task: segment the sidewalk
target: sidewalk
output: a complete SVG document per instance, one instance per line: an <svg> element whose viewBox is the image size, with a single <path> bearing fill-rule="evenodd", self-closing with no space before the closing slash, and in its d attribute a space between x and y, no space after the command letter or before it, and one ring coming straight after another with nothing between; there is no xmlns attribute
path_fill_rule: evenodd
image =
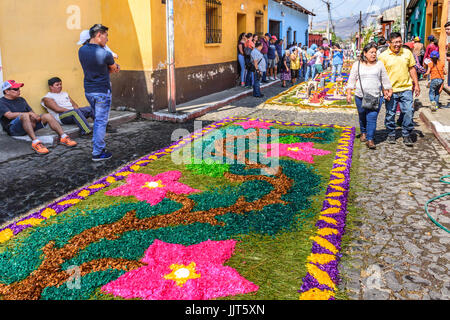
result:
<svg viewBox="0 0 450 320"><path fill-rule="evenodd" d="M426 86L426 81L420 81L421 94L418 99L420 108L418 113L420 118L425 124L433 133L438 140L450 154L450 108L440 108L435 112L431 112L430 107L430 101L428 95L429 90ZM450 101L450 96L443 91L440 97L440 102L442 106L446 106Z"/></svg>
<svg viewBox="0 0 450 320"><path fill-rule="evenodd" d="M145 113L141 114L142 118L159 121L180 122L182 123L202 116L211 111L216 110L244 97L252 95L254 89L246 89L238 86L230 89L219 92L177 105L176 109L177 113L170 113L167 108L153 113ZM261 89L263 89L280 83L279 79L261 85ZM260 100L263 101L268 98L265 97Z"/></svg>
<svg viewBox="0 0 450 320"><path fill-rule="evenodd" d="M11 137L6 134L0 126L0 150L2 151L0 154L0 163L26 155L36 153L30 146L31 140L28 136L24 137ZM109 123L112 127L116 127L123 123L135 120L137 116L137 114L133 112L119 111L111 110ZM44 128L44 129L37 131L37 136L42 142L48 146L56 146L58 139L58 135L49 128ZM75 125L62 125L65 132L67 134L72 138L77 138L79 135L79 128Z"/></svg>

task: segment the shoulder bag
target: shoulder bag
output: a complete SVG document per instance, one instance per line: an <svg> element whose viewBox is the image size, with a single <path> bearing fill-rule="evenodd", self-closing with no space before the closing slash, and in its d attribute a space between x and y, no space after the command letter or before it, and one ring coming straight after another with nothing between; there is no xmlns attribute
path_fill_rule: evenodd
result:
<svg viewBox="0 0 450 320"><path fill-rule="evenodd" d="M366 93L366 95L363 90L361 78L360 73L360 62L358 62L358 76L361 88L361 90L363 94L362 104L362 108L369 110L378 110L380 101L380 96L374 96L370 94Z"/></svg>

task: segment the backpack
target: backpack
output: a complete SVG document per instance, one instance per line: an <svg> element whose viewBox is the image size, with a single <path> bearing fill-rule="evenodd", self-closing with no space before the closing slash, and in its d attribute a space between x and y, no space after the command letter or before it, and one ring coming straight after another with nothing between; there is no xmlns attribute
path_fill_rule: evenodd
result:
<svg viewBox="0 0 450 320"><path fill-rule="evenodd" d="M247 70L251 70L250 69L253 64L251 60L251 55L252 49L248 47L245 47L244 50L244 55L245 65ZM254 66L253 67L254 69Z"/></svg>

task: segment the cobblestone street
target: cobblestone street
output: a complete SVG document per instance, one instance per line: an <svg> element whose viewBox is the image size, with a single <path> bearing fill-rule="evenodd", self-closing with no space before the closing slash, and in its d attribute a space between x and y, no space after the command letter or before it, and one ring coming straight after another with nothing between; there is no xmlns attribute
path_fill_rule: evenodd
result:
<svg viewBox="0 0 450 320"><path fill-rule="evenodd" d="M379 124L376 138L377 150L369 150L357 140L352 181L354 216L350 217L346 236L350 241L344 246L340 270L342 279L340 289L350 299L450 299L450 235L429 220L424 210L425 202L433 197L448 191L448 186L438 181L440 177L450 172L450 156L418 119L417 141L413 148L405 147L399 137L395 146L385 142L386 136L383 123L384 117L383 111L378 118ZM171 134L177 128L184 128L192 132L194 128L194 121L183 124L162 123L150 121L136 121L121 125L118 132L107 137L108 148L114 155L113 160L102 164L91 163L91 141L78 139L79 146L73 149L58 146L46 157L32 155L0 164L1 183L0 187L2 207L0 214L0 225L88 183L139 157L171 144ZM247 97L199 118L205 125L229 116L248 116L289 121L359 126L355 112L314 112L283 107L264 106L262 99ZM283 90L277 84L264 90L265 98L276 95ZM433 208L438 212L448 214L448 203L445 207Z"/></svg>

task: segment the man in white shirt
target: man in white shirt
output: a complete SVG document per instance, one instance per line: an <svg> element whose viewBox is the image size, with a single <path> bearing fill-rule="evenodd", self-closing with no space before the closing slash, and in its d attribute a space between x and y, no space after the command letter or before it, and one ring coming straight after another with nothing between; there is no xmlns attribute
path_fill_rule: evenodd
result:
<svg viewBox="0 0 450 320"><path fill-rule="evenodd" d="M323 71L324 53L324 49L321 45L321 47L319 47L317 52L314 54L313 59L315 56L315 66L314 64L315 70L315 75L321 74Z"/></svg>
<svg viewBox="0 0 450 320"><path fill-rule="evenodd" d="M81 136L86 136L92 133L92 128L87 119L95 117L90 106L81 108L71 99L67 92L62 91L62 79L55 77L48 80L49 92L41 99L41 104L60 124L76 124L80 129Z"/></svg>

